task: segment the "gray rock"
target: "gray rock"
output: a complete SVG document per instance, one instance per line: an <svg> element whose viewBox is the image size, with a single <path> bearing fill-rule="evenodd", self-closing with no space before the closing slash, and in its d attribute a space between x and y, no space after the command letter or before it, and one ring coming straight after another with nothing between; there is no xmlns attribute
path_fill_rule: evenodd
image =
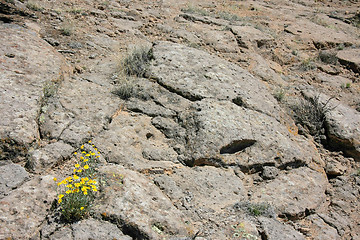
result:
<svg viewBox="0 0 360 240"><path fill-rule="evenodd" d="M154 46L153 53L155 58L150 67L150 71L149 75L154 77L160 85L177 94L192 101L197 101L206 98L215 98L221 100L228 100L233 101L240 105L260 111L279 119L284 115L273 96L269 93L267 87L259 80L237 65L230 63L218 57L210 55L203 51L177 44L161 42Z"/></svg>
<svg viewBox="0 0 360 240"><path fill-rule="evenodd" d="M182 206L189 210L194 211L193 214L197 214L204 215L201 217L206 217L207 213L216 212L220 212L225 206L233 205L238 201L243 199L246 195L246 191L241 180L238 178L232 170L225 170L218 168L207 166L202 167L190 168L180 168L175 170L172 174L167 176L165 175L154 178L155 182L164 192L178 207Z"/></svg>
<svg viewBox="0 0 360 240"><path fill-rule="evenodd" d="M312 158L317 159L319 158L310 143L298 136L291 134L288 129L273 118L262 113L238 106L228 101L218 101L207 99L194 103L191 109L180 114L181 125L187 130L186 134L187 142L185 152L182 160L189 165L212 165L217 166L238 165L245 171L259 171L262 166L271 165L282 168L293 165L303 165L310 162Z"/></svg>
<svg viewBox="0 0 360 240"><path fill-rule="evenodd" d="M318 49L323 49L332 48L337 46L341 44L348 45L358 44L359 40L355 37L349 35L341 31L337 31L320 25L315 24L308 20L299 20L289 24L291 25L286 26L285 31L289 32L295 35L299 35L305 42L311 40Z"/></svg>
<svg viewBox="0 0 360 240"><path fill-rule="evenodd" d="M20 187L14 190L8 195L1 199L0 212L0 239L5 239L9 238L18 239L30 239L33 235L38 235L39 227L45 220L47 214L56 195L56 185L53 180L53 176L45 175L47 176L36 177L25 183Z"/></svg>
<svg viewBox="0 0 360 240"><path fill-rule="evenodd" d="M107 130L98 135L94 140L101 151L107 157L108 162L121 164L132 169L142 170L155 167L159 167L165 169L172 165L172 162L177 162L177 154L171 147L168 139L157 129L151 125L151 118L147 116L138 114L130 114L124 111L120 111L115 115L113 116L112 121L109 125ZM162 153L166 153L164 156L156 152L160 150Z"/></svg>
<svg viewBox="0 0 360 240"><path fill-rule="evenodd" d="M0 92L2 93L0 97L0 112L6 117L0 119L0 148L2 151L0 159L12 159L15 161L21 161L25 155L29 145L39 138L38 119L38 115L43 99L43 92L46 81L54 80L59 81L67 75L69 69L65 63L64 58L42 39L37 36L34 32L15 25L0 24L0 37L2 44L0 48L0 55L3 56L9 53L14 54L13 58L7 58L2 63L0 67Z"/></svg>
<svg viewBox="0 0 360 240"><path fill-rule="evenodd" d="M134 235L133 238L136 236L141 238L143 237L151 239L162 239L169 234L177 236L186 236L187 230L184 221L186 220L179 210L175 208L169 199L152 183L147 179L138 173L115 165L109 165L100 168L100 172L106 177L109 185L104 188L104 198L95 203L95 211L103 216L107 219L112 219L118 222L120 228L131 229ZM121 185L121 180L119 176L124 176Z"/></svg>
<svg viewBox="0 0 360 240"><path fill-rule="evenodd" d="M29 177L29 175L24 168L19 165L11 163L3 166L0 166L0 198L1 198L6 195L8 195L11 190L15 189L23 184Z"/></svg>
<svg viewBox="0 0 360 240"><path fill-rule="evenodd" d="M346 50L342 50L338 52L336 56L341 64L344 65L355 72L356 73L360 73L360 49L350 49Z"/></svg>
<svg viewBox="0 0 360 240"><path fill-rule="evenodd" d="M300 233L296 231L291 227L276 220L271 218L259 217L258 219L263 229L263 235L265 235L266 239L270 240L287 239L305 240L307 238Z"/></svg>
<svg viewBox="0 0 360 240"><path fill-rule="evenodd" d="M258 185L251 197L251 202L267 202L273 206L278 213L295 219L304 217L308 211L311 212L317 212L324 208L326 199L325 192L327 184L327 179L324 173L320 173L305 167L301 167L279 175L277 178L270 182L264 182Z"/></svg>
<svg viewBox="0 0 360 240"><path fill-rule="evenodd" d="M310 221L309 226L311 230L311 237L315 240L336 240L341 239L336 229L324 222L322 218L315 214L310 216L305 219L309 221Z"/></svg>
<svg viewBox="0 0 360 240"><path fill-rule="evenodd" d="M206 45L208 45L218 52L227 53L237 53L238 51L238 47L237 42L234 36L231 32L227 31L206 30L202 29L203 33L202 32L201 37Z"/></svg>
<svg viewBox="0 0 360 240"><path fill-rule="evenodd" d="M27 163L27 167L28 167L35 172L41 173L40 172L50 168L60 161L64 160L70 157L72 153L75 149L71 146L60 141L53 143L49 144L42 148L33 151L29 153L31 155L30 156Z"/></svg>
<svg viewBox="0 0 360 240"><path fill-rule="evenodd" d="M278 177L279 171L277 168L273 167L271 167L265 166L263 169L261 176L264 180L275 179L277 175Z"/></svg>
<svg viewBox="0 0 360 240"><path fill-rule="evenodd" d="M256 47L260 48L264 46L270 46L274 44L274 39L272 36L261 31L260 30L250 26L234 26L230 29L235 36L238 43L240 47L248 48L252 47Z"/></svg>
<svg viewBox="0 0 360 240"><path fill-rule="evenodd" d="M116 225L110 223L92 219L87 219L74 224L70 227L73 229L73 239L76 240L100 239L110 239L127 240L131 240L132 238L123 234L120 229L118 229Z"/></svg>

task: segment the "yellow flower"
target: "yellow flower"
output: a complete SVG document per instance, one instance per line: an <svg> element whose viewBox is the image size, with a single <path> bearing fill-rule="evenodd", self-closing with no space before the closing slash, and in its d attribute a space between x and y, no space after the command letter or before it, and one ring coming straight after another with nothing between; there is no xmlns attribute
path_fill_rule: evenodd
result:
<svg viewBox="0 0 360 240"><path fill-rule="evenodd" d="M89 154L84 155L87 157L88 157L91 155Z"/></svg>
<svg viewBox="0 0 360 240"><path fill-rule="evenodd" d="M72 171L75 172L77 171L76 168Z"/></svg>
<svg viewBox="0 0 360 240"><path fill-rule="evenodd" d="M74 174L73 177L75 180L79 179L79 177L78 176Z"/></svg>
<svg viewBox="0 0 360 240"><path fill-rule="evenodd" d="M89 159L84 159L84 163L85 162L89 161Z"/></svg>
<svg viewBox="0 0 360 240"><path fill-rule="evenodd" d="M74 152L74 155L77 155L77 152Z"/></svg>
<svg viewBox="0 0 360 240"><path fill-rule="evenodd" d="M95 151L97 151L97 148L94 148Z"/></svg>
<svg viewBox="0 0 360 240"><path fill-rule="evenodd" d="M85 164L84 169L88 169L89 167L90 166L86 165Z"/></svg>
<svg viewBox="0 0 360 240"><path fill-rule="evenodd" d="M92 156L96 155L94 154L96 153L91 153Z"/></svg>
<svg viewBox="0 0 360 240"><path fill-rule="evenodd" d="M96 156L96 158L99 158L101 156Z"/></svg>
<svg viewBox="0 0 360 240"><path fill-rule="evenodd" d="M86 152L84 151L81 152L82 154L86 154Z"/></svg>
<svg viewBox="0 0 360 240"><path fill-rule="evenodd" d="M85 158L82 156L81 155L80 160L83 160Z"/></svg>
<svg viewBox="0 0 360 240"><path fill-rule="evenodd" d="M70 194L72 191L71 190L67 190L66 193L66 194Z"/></svg>
<svg viewBox="0 0 360 240"><path fill-rule="evenodd" d="M58 196L59 200L60 199L64 197L64 196L65 195L61 194L59 195Z"/></svg>
<svg viewBox="0 0 360 240"><path fill-rule="evenodd" d="M79 170L76 171L79 172L81 173L82 171L82 169L79 169Z"/></svg>
<svg viewBox="0 0 360 240"><path fill-rule="evenodd" d="M86 195L88 194L87 191L84 191L83 194Z"/></svg>
<svg viewBox="0 0 360 240"><path fill-rule="evenodd" d="M62 199L59 199L58 201L59 205L62 201Z"/></svg>
<svg viewBox="0 0 360 240"><path fill-rule="evenodd" d="M54 181L56 182L57 180L58 179L54 177L53 180Z"/></svg>
<svg viewBox="0 0 360 240"><path fill-rule="evenodd" d="M79 148L84 149L84 145L83 145Z"/></svg>
<svg viewBox="0 0 360 240"><path fill-rule="evenodd" d="M89 140L88 143L91 143L93 141Z"/></svg>
<svg viewBox="0 0 360 240"><path fill-rule="evenodd" d="M69 188L73 188L72 184L70 184L65 187Z"/></svg>
<svg viewBox="0 0 360 240"><path fill-rule="evenodd" d="M83 210L84 208L85 207L81 207L80 210Z"/></svg>
<svg viewBox="0 0 360 240"><path fill-rule="evenodd" d="M78 168L81 166L79 164L75 164L75 167Z"/></svg>
<svg viewBox="0 0 360 240"><path fill-rule="evenodd" d="M82 184L78 183L73 184L76 186L74 187L80 187L80 185Z"/></svg>

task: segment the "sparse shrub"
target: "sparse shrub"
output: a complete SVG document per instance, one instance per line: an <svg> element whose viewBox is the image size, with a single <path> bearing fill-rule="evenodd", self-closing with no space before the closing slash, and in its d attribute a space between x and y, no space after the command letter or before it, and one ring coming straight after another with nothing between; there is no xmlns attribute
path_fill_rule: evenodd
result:
<svg viewBox="0 0 360 240"><path fill-rule="evenodd" d="M209 12L202 8L195 7L191 6L189 6L186 8L181 9L182 12L191 14L195 14L203 16L209 16L210 14Z"/></svg>
<svg viewBox="0 0 360 240"><path fill-rule="evenodd" d="M152 49L150 49L146 47L137 47L132 50L124 59L121 64L121 69L126 75L130 76L143 77L148 68L149 64L153 57Z"/></svg>
<svg viewBox="0 0 360 240"><path fill-rule="evenodd" d="M251 215L256 217L261 215L264 216L271 217L275 216L273 207L268 203L264 202L256 203L251 203L246 201L244 202L240 202L235 204L234 207L236 209L240 209L246 212Z"/></svg>
<svg viewBox="0 0 360 240"><path fill-rule="evenodd" d="M118 85L117 83L117 88L112 93L118 96L122 99L124 100L128 99L134 95L136 93L134 85L134 80L126 77L124 77L124 81L123 79Z"/></svg>
<svg viewBox="0 0 360 240"><path fill-rule="evenodd" d="M319 58L323 63L330 64L337 64L338 61L336 56L336 52L332 51L320 51L319 54Z"/></svg>
<svg viewBox="0 0 360 240"><path fill-rule="evenodd" d="M216 14L217 16L217 17L221 18L225 20L232 21L239 21L242 19L239 16L225 11L221 11Z"/></svg>
<svg viewBox="0 0 360 240"><path fill-rule="evenodd" d="M259 238L254 235L250 234L246 231L245 227L246 226L242 223L239 224L230 226L232 227L232 233L233 231L232 237L236 238L237 239L252 240L256 240Z"/></svg>
<svg viewBox="0 0 360 240"><path fill-rule="evenodd" d="M93 144L91 148L93 150L86 151L83 144L80 149L80 153L75 152L74 155L79 158L74 167L72 175L58 182L56 178L53 180L57 182L58 192L58 199L57 201L61 215L65 221L71 222L79 220L88 215L95 197L98 190L98 184L96 178L96 167L100 153Z"/></svg>
<svg viewBox="0 0 360 240"><path fill-rule="evenodd" d="M74 30L74 28L72 24L70 23L65 23L65 25L64 23L60 29L62 35L69 36L73 34Z"/></svg>
<svg viewBox="0 0 360 240"><path fill-rule="evenodd" d="M283 102L285 98L286 92L283 88L280 88L276 90L274 94L275 99L279 102Z"/></svg>
<svg viewBox="0 0 360 240"><path fill-rule="evenodd" d="M307 129L310 135L314 136L317 141L318 136L319 137L324 134L324 127L325 117L326 113L334 109L328 106L329 103L332 98L330 98L323 104L319 101L320 95L315 96L315 97L307 99L302 99L292 106L291 107L294 113L294 116L296 123L300 124Z"/></svg>
<svg viewBox="0 0 360 240"><path fill-rule="evenodd" d="M34 11L41 11L44 9L36 3L31 1L29 1L26 5L27 8Z"/></svg>
<svg viewBox="0 0 360 240"><path fill-rule="evenodd" d="M313 70L316 68L315 62L310 58L303 60L301 64L300 65L300 69L304 71L308 71Z"/></svg>

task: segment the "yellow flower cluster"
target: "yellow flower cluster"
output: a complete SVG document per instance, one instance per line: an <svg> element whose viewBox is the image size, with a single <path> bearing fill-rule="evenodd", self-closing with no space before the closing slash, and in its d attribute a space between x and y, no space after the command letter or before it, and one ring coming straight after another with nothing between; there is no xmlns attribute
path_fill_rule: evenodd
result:
<svg viewBox="0 0 360 240"><path fill-rule="evenodd" d="M97 186L97 182L94 178L96 169L95 167L97 160L100 156L98 151L93 144L92 147L92 151L86 152L84 144L80 148L82 152L74 152L74 155L78 158L78 162L74 165L73 174L59 182L55 177L54 180L57 184L58 188L61 192L58 196L58 202L62 210L63 215L68 219L76 218L80 218L84 216L91 205L91 201L94 199L95 195L94 195L98 190Z"/></svg>

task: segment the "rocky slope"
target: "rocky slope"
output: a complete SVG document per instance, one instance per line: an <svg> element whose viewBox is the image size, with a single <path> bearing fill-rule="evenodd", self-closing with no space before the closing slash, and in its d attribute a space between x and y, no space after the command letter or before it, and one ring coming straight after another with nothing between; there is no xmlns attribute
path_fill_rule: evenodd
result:
<svg viewBox="0 0 360 240"><path fill-rule="evenodd" d="M359 3L355 1L317 1L307 0L245 1L125 0L96 1L92 0L28 1L0 0L0 111L3 116L0 121L0 239L263 239L359 239L360 153L360 56ZM63 222L55 209L57 193L53 177L61 178L70 174L76 158L73 153L90 140L96 145L100 153L98 174L107 179L86 219L72 223ZM149 51L149 61L139 64L143 71L129 78L124 75L120 64L133 50Z"/></svg>

